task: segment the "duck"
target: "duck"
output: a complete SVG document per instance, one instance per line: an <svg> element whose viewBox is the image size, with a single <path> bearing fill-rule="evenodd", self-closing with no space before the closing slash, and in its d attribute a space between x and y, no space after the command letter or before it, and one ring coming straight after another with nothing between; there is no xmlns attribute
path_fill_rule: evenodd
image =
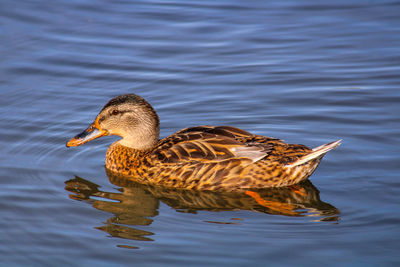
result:
<svg viewBox="0 0 400 267"><path fill-rule="evenodd" d="M160 140L160 120L154 108L143 98L135 94L126 94L115 97L106 103L94 120L87 129L72 138L67 142L66 147L80 146L99 137L114 135L122 137L110 145L106 153L105 162L105 167L107 171L137 182L165 187L193 190L232 191L273 187L282 187L295 185L305 180L314 172L324 155L341 144L341 140L334 141L311 149L304 145L298 144L289 144L280 139L250 133L244 130L231 126L213 126L205 125L186 128L178 131Z"/></svg>

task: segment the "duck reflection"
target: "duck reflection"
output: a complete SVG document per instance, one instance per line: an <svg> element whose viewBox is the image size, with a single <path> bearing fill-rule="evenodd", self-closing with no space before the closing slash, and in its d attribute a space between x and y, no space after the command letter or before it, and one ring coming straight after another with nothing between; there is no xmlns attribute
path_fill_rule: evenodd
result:
<svg viewBox="0 0 400 267"><path fill-rule="evenodd" d="M106 192L100 190L98 185L82 178L76 176L72 179L65 182L67 191L71 192L70 198L90 203L94 208L113 214L104 225L96 228L112 235L110 236L136 240L149 241L154 233L130 227L145 226L150 225L158 214L159 202L163 202L177 211L195 213L200 210L215 211L249 210L271 214L289 216L316 216L318 221L339 221L339 210L333 206L320 200L319 192L313 184L308 180L291 187L261 189L241 192L221 192L201 191L181 190L140 184L120 176L107 172L110 182L120 187L118 193ZM215 224L224 222L211 222Z"/></svg>

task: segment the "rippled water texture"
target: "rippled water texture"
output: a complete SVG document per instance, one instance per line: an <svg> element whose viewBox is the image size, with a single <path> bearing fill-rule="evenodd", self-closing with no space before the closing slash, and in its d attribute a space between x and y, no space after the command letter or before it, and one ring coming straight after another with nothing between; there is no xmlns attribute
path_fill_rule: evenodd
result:
<svg viewBox="0 0 400 267"><path fill-rule="evenodd" d="M4 1L0 2L0 216L0 265L159 265L234 265L251 266L284 265L320 266L333 265L399 265L400 233L400 141L400 3L396 1L212 1ZM299 143L314 147L340 138L344 140L341 146L327 154L310 181L293 188L259 190L256 199L244 194L178 191L145 186L107 175L104 166L105 151L115 137L102 138L78 148L66 149L65 141L86 128L107 100L122 93L136 93L146 98L156 109L161 119L162 138L184 127L206 124L235 126L251 132L284 139L290 143Z"/></svg>

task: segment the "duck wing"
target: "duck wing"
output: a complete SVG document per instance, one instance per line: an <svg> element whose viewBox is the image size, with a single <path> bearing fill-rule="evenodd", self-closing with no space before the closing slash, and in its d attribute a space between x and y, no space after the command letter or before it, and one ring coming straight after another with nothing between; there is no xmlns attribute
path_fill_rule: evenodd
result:
<svg viewBox="0 0 400 267"><path fill-rule="evenodd" d="M238 128L227 126L200 126L183 129L160 141L157 147L151 154L163 163L209 163L235 159L243 161L244 166L262 159L267 156L270 151L274 148L270 143L261 143L252 141L256 136Z"/></svg>

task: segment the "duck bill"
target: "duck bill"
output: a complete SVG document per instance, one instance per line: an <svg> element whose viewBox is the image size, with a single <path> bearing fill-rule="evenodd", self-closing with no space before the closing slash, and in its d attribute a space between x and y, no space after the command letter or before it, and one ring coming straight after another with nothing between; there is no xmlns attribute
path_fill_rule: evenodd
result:
<svg viewBox="0 0 400 267"><path fill-rule="evenodd" d="M93 124L86 129L86 130L72 138L67 142L66 146L69 147L73 147L82 145L97 138L107 135L108 135L108 132L104 130L100 129Z"/></svg>

